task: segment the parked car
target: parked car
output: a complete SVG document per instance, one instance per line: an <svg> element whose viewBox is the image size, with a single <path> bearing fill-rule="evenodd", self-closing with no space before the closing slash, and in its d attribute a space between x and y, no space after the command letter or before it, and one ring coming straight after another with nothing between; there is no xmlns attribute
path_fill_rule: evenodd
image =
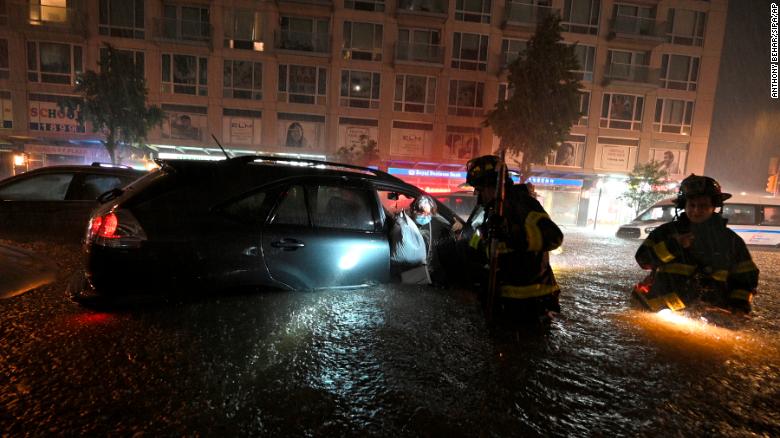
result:
<svg viewBox="0 0 780 438"><path fill-rule="evenodd" d="M390 281L390 244L388 239L393 215L423 193L420 189L378 170L341 164L309 160L258 156L244 156L216 162L205 162L177 160L161 161L161 169L139 180L95 211L91 219L85 247L86 254L85 285L75 294L77 299L125 295L132 292L186 290L198 286L213 289L252 287L267 289L311 289L354 286ZM461 220L446 206L440 205L438 214L450 224Z"/></svg>
<svg viewBox="0 0 780 438"><path fill-rule="evenodd" d="M477 198L472 189L467 191L461 191L437 194L436 197L439 201L451 209L462 219L466 220L472 212L477 202Z"/></svg>
<svg viewBox="0 0 780 438"><path fill-rule="evenodd" d="M114 166L95 163L91 165L77 165L44 167L11 177L0 181L0 237L17 240L48 240L77 242L83 237L90 214L99 204L97 200L98 196L105 192L123 187L147 173L122 166Z"/></svg>

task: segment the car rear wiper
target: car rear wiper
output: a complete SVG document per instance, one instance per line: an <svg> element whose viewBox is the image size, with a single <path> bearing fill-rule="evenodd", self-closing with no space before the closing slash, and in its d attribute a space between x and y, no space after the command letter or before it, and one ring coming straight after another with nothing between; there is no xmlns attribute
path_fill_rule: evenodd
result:
<svg viewBox="0 0 780 438"><path fill-rule="evenodd" d="M107 202L118 197L124 193L124 190L119 188L114 188L102 194L97 197L97 201L102 204Z"/></svg>

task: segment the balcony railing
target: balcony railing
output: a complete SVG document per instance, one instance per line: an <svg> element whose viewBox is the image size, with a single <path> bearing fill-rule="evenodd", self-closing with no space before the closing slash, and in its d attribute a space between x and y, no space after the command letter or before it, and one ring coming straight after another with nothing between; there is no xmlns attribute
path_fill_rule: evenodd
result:
<svg viewBox="0 0 780 438"><path fill-rule="evenodd" d="M654 19L638 17L624 16L618 16L610 20L610 30L615 36L620 35L620 36L635 39L653 39L662 40L664 37L665 23L659 23Z"/></svg>
<svg viewBox="0 0 780 438"><path fill-rule="evenodd" d="M659 75L659 69L652 69L648 66L643 65L620 63L611 63L606 66L604 77L610 81L621 81L641 84L654 85L658 85Z"/></svg>
<svg viewBox="0 0 780 438"><path fill-rule="evenodd" d="M166 18L156 18L154 22L155 24L155 34L159 39L175 41L186 41L200 43L208 43L211 41L212 27L209 22L201 21Z"/></svg>
<svg viewBox="0 0 780 438"><path fill-rule="evenodd" d="M300 32L285 30L275 31L275 45L277 49L318 53L330 53L330 39L329 34L324 33L304 32Z"/></svg>
<svg viewBox="0 0 780 438"><path fill-rule="evenodd" d="M437 64L443 64L444 55L443 46L439 45L423 44L405 43L399 42L396 46L396 61L419 62Z"/></svg>
<svg viewBox="0 0 780 438"><path fill-rule="evenodd" d="M25 4L16 12L26 16L18 18L20 19L12 18L10 23L17 25L25 22L30 28L40 28L47 31L55 31L79 33L84 33L86 30L83 11L73 7L52 6L36 4Z"/></svg>
<svg viewBox="0 0 780 438"><path fill-rule="evenodd" d="M398 0L397 12L406 13L424 13L438 15L447 15L447 1L443 0Z"/></svg>
<svg viewBox="0 0 780 438"><path fill-rule="evenodd" d="M535 26L549 16L558 13L559 9L548 6L531 4L518 1L507 1L505 11L505 23L510 25Z"/></svg>

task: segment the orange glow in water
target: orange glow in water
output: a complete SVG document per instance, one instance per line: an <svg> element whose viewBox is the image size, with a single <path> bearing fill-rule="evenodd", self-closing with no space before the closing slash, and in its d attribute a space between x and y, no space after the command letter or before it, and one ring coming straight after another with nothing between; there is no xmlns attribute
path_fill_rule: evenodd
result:
<svg viewBox="0 0 780 438"><path fill-rule="evenodd" d="M104 324L115 320L115 316L109 313L95 312L91 312L89 313L85 313L73 316L73 322L79 325L95 325Z"/></svg>

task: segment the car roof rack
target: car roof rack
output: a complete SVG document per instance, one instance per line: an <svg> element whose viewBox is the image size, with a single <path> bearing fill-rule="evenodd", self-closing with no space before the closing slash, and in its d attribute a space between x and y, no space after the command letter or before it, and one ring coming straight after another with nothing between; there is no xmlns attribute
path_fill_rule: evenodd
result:
<svg viewBox="0 0 780 438"><path fill-rule="evenodd" d="M359 171L372 174L376 176L389 177L393 179L398 179L383 171L372 168L342 163L302 158L281 156L261 155L243 155L224 160L218 162L235 163L251 163L257 161L284 162L298 163L311 166L329 166L333 167Z"/></svg>

